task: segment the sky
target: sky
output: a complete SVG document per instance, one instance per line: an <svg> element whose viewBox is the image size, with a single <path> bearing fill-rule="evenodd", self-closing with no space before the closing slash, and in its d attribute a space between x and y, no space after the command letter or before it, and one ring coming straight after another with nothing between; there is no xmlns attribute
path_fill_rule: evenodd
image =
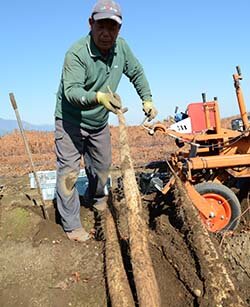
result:
<svg viewBox="0 0 250 307"><path fill-rule="evenodd" d="M120 0L123 16L123 23L120 34L126 40L136 56L142 64L151 88L154 103L158 110L158 120L162 120L173 114L176 106L184 112L188 103L201 101L201 93L205 92L208 101L218 96L221 117L228 117L239 113L232 77L238 64L241 68L243 79L241 83L248 112L250 109L250 0L180 0L170 1L164 0L156 1ZM0 11L0 68L0 118L15 119L15 115L9 100L9 92L14 93L22 120L34 124L54 124L55 95L58 88L65 53L73 43L89 32L88 18L96 1L90 0L2 0ZM128 107L126 119L128 125L139 125L144 119L140 100L133 86L124 75L116 92L121 96L124 107ZM116 116L111 113L109 122L114 126L118 123Z"/></svg>

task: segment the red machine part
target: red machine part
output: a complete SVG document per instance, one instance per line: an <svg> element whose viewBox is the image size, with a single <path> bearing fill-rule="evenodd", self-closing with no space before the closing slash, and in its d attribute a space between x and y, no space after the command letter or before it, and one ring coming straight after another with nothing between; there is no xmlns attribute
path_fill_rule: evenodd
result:
<svg viewBox="0 0 250 307"><path fill-rule="evenodd" d="M207 130L207 128L214 128L215 126L214 106L214 102L209 102L205 103L199 102L201 103L191 103L188 105L187 112L188 116L191 118L192 132L193 133L195 133ZM208 108L209 111L210 127L207 127L206 121L205 112L204 108Z"/></svg>

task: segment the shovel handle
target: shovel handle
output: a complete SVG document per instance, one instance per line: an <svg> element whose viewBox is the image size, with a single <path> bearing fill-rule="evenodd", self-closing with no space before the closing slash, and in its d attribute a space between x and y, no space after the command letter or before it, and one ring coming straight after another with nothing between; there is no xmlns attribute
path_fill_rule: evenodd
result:
<svg viewBox="0 0 250 307"><path fill-rule="evenodd" d="M15 98L13 93L10 93L9 95L12 106L14 110L17 110L17 106Z"/></svg>

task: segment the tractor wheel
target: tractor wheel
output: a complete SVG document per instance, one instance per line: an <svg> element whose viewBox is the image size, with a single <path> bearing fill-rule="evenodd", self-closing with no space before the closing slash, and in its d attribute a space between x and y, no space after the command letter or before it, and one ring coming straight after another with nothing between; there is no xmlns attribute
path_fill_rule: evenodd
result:
<svg viewBox="0 0 250 307"><path fill-rule="evenodd" d="M215 183L205 182L207 183L201 183L196 185L195 188L210 204L213 208L213 216L208 219L201 215L202 219L209 231L214 232L224 231L229 230L234 230L238 225L240 221L241 207L238 199L234 193L230 189L224 185Z"/></svg>

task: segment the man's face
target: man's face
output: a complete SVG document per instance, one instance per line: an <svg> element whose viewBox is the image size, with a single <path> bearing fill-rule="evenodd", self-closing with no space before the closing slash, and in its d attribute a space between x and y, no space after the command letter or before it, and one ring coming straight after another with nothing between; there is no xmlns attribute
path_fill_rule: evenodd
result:
<svg viewBox="0 0 250 307"><path fill-rule="evenodd" d="M91 17L89 21L90 25L93 39L95 43L98 48L104 55L107 54L114 44L118 35L120 29L120 25L116 22L114 20L108 19L97 20L97 21L93 20Z"/></svg>

